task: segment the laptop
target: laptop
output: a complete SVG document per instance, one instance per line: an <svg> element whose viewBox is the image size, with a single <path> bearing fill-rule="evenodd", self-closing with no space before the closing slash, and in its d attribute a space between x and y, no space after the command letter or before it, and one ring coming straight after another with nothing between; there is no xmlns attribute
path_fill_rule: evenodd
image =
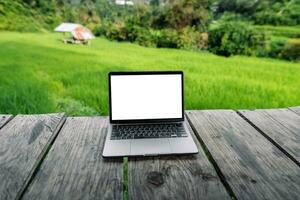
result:
<svg viewBox="0 0 300 200"><path fill-rule="evenodd" d="M180 71L156 71L154 72L144 71L142 72L110 72L108 76L109 83L109 97L110 121L103 151L103 157L138 156L150 156L174 154L190 154L199 153L184 118L184 74Z"/></svg>

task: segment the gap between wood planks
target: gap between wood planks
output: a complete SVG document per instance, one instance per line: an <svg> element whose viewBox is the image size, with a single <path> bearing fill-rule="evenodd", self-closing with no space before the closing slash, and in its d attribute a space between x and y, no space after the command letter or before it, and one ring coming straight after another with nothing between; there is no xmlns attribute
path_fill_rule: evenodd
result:
<svg viewBox="0 0 300 200"><path fill-rule="evenodd" d="M123 157L123 200L128 200L128 157Z"/></svg>
<svg viewBox="0 0 300 200"><path fill-rule="evenodd" d="M234 199L237 199L232 189L225 179L225 177L213 157L204 143L202 139L199 135L200 134L194 134L198 140L205 154L210 162L213 166L226 190L230 196ZM27 184L25 184L23 188L17 196L17 199L21 199L27 189L28 188L35 177L41 166L57 137L64 125L66 120L66 116L62 121L60 126L57 131L57 133L50 142L42 157L38 163L36 168L34 170L33 174L30 178ZM234 111L244 120L248 123L256 130L275 146L300 167L300 163L296 160L286 151L279 145L275 142L266 134L259 128L244 116L238 111ZM128 157L124 157L123 162L123 199L127 200L128 198ZM197 132L195 128L191 122L188 116L186 115L187 117L187 121L191 127L194 133L196 133ZM2 127L2 128L14 118L14 116L11 116L5 123Z"/></svg>
<svg viewBox="0 0 300 200"><path fill-rule="evenodd" d="M1 122L0 125L0 130L2 128L12 120L15 116L10 116L1 126Z"/></svg>
<svg viewBox="0 0 300 200"><path fill-rule="evenodd" d="M46 158L49 152L57 137L61 131L62 127L63 128L67 118L67 116L64 116L62 120L58 126L58 130L54 132L57 132L52 139L48 145L45 151L45 153L41 153L42 157L39 162L38 162L36 167L33 172L33 173L28 182L28 183L24 185L22 189L20 191L16 198L16 199L21 200L26 191L34 179L41 166L43 162Z"/></svg>
<svg viewBox="0 0 300 200"><path fill-rule="evenodd" d="M191 127L203 150L208 159L213 166L226 190L228 193L232 198L233 199L237 199L237 198L228 182L227 182L225 177L217 163L208 149L201 137L200 134L196 134L197 131L193 124L189 118L189 117L186 113L186 118ZM253 123L249 120L237 110L234 110L237 114L264 137L272 144L276 147L282 152L298 166L300 167L300 163L282 147L278 144L271 138L258 127ZM300 114L292 110L295 113L299 115Z"/></svg>
<svg viewBox="0 0 300 200"><path fill-rule="evenodd" d="M220 180L224 186L226 190L229 195L233 200L237 200L237 198L233 191L231 187L227 182L224 175L220 169L217 163L214 159L210 152L203 141L199 134L196 134L197 130L196 129L190 120L187 114L186 116L187 122L188 122L193 131L193 133L198 140L200 144L200 145L209 161L212 165L217 173L218 177L219 175Z"/></svg>
<svg viewBox="0 0 300 200"><path fill-rule="evenodd" d="M235 111L238 115L248 123L255 129L270 142L275 146L281 151L297 165L300 167L300 163L289 153L282 147L277 143L270 137L265 133L258 127L252 122L247 118L240 112L239 111Z"/></svg>
<svg viewBox="0 0 300 200"><path fill-rule="evenodd" d="M300 107L288 107L287 109L295 113L300 116ZM296 109L296 110L295 111L295 109Z"/></svg>

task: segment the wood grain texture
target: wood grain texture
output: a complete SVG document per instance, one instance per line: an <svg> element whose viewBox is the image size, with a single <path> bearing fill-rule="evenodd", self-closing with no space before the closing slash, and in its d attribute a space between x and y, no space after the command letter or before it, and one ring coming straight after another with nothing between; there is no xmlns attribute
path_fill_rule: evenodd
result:
<svg viewBox="0 0 300 200"><path fill-rule="evenodd" d="M189 111L187 115L193 126L203 141L224 176L224 178L229 184L238 199L247 199L251 200L260 199L290 199L292 200L299 199L300 189L300 168L282 152L235 112L230 110L213 110L209 111Z"/></svg>
<svg viewBox="0 0 300 200"><path fill-rule="evenodd" d="M296 114L300 115L300 106L298 107L290 107L289 109L296 113Z"/></svg>
<svg viewBox="0 0 300 200"><path fill-rule="evenodd" d="M37 166L43 157L49 145L56 135L64 120L64 114L48 114L44 115L18 115L0 130L0 200L13 199L17 199L23 191L28 183Z"/></svg>
<svg viewBox="0 0 300 200"><path fill-rule="evenodd" d="M278 145L286 152L291 155L293 160L300 166L300 116L288 109L271 109L267 110L240 110L239 112L247 119L267 135L267 138L274 142Z"/></svg>
<svg viewBox="0 0 300 200"><path fill-rule="evenodd" d="M153 157L135 158L129 158L128 173L129 171L128 177L129 181L128 186L128 195L130 200L140 200L145 199L149 200L162 199L175 199L182 200L186 199L190 200L197 199L230 199L230 197L226 191L215 170L206 157L198 141L194 137L200 153L193 155L181 155Z"/></svg>
<svg viewBox="0 0 300 200"><path fill-rule="evenodd" d="M14 116L10 115L0 115L0 129L10 120L12 120L10 119Z"/></svg>
<svg viewBox="0 0 300 200"><path fill-rule="evenodd" d="M122 199L122 158L108 159L103 159L102 154L108 123L108 118L92 117L76 117L74 118L68 118L66 122L38 172L32 183L22 198L26 200L42 199L67 200L104 199Z"/></svg>

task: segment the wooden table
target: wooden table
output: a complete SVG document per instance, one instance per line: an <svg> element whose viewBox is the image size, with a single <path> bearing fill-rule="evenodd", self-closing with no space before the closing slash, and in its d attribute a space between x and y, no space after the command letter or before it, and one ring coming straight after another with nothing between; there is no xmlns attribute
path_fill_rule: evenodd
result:
<svg viewBox="0 0 300 200"><path fill-rule="evenodd" d="M24 199L28 200L41 199L137 199L249 199L289 199L293 200L300 199L300 107L295 108L262 110L202 110L186 111L186 121L189 125L199 149L199 154L194 155L128 158L105 159L101 156L108 124L108 117L67 117L63 114L21 115L14 116L8 115L0 115L0 199Z"/></svg>

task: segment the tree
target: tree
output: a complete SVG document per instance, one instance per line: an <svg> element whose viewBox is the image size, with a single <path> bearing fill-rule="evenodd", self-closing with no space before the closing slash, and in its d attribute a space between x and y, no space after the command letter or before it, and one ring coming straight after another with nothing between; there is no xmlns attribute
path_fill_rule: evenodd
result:
<svg viewBox="0 0 300 200"><path fill-rule="evenodd" d="M150 5L153 7L158 7L160 5L160 1L158 0L150 0Z"/></svg>
<svg viewBox="0 0 300 200"><path fill-rule="evenodd" d="M157 13L157 15L153 17L152 26L155 28L170 28L178 30L188 26L193 26L200 30L205 30L207 27L210 20L211 16L209 8L210 8L211 2L207 0L172 0L166 5L161 9Z"/></svg>
<svg viewBox="0 0 300 200"><path fill-rule="evenodd" d="M248 16L253 15L256 11L257 7L260 5L260 1L256 0L219 0L216 4L216 12L217 16L225 12L232 12L237 13Z"/></svg>

